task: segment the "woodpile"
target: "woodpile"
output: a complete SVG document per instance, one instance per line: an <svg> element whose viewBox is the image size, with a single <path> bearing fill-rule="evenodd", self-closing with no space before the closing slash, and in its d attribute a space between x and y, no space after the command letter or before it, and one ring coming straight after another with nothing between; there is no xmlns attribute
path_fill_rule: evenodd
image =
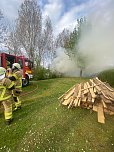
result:
<svg viewBox="0 0 114 152"><path fill-rule="evenodd" d="M89 79L89 81L84 83L82 83L75 85L66 92L60 97L58 98L60 101L62 105L65 105L69 107L67 108L76 107L80 107L90 109L92 111L96 111L98 114L98 122L103 123L105 123L105 113L112 115L114 114L114 89L107 83L100 81L97 77L93 79Z"/></svg>

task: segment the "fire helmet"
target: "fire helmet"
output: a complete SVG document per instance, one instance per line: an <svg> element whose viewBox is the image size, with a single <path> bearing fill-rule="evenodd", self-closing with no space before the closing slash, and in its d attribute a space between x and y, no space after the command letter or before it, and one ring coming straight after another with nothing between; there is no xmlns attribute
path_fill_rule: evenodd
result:
<svg viewBox="0 0 114 152"><path fill-rule="evenodd" d="M0 80L4 78L5 77L6 69L2 67L0 67Z"/></svg>
<svg viewBox="0 0 114 152"><path fill-rule="evenodd" d="M0 76L6 73L6 69L2 67L0 67Z"/></svg>
<svg viewBox="0 0 114 152"><path fill-rule="evenodd" d="M13 63L12 68L13 69L18 68L16 69L21 69L21 67L19 63Z"/></svg>

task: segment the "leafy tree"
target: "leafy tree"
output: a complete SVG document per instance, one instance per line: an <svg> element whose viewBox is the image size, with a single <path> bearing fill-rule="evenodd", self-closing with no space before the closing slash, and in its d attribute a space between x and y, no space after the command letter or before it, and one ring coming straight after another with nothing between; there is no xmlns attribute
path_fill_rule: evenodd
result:
<svg viewBox="0 0 114 152"><path fill-rule="evenodd" d="M71 60L74 60L76 64L80 69L80 77L82 77L82 73L85 68L87 64L87 57L86 57L81 53L79 49L79 45L78 45L80 40L83 29L85 29L86 26L87 28L87 23L85 19L86 18L82 18L77 20L77 25L74 29L72 33L70 35L70 39L66 46L65 45L66 51L65 53L69 56Z"/></svg>
<svg viewBox="0 0 114 152"><path fill-rule="evenodd" d="M72 60L77 54L77 49L75 49L75 45L76 47L78 43L78 40L79 36L78 38L78 32L76 28L74 28L73 32L70 33L70 37L68 43L67 41L67 45L65 45L66 53Z"/></svg>

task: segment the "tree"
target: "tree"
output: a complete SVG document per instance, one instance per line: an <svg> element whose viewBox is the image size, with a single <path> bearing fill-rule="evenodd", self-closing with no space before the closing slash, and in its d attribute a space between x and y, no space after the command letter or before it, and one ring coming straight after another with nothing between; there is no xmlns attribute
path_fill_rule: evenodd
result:
<svg viewBox="0 0 114 152"><path fill-rule="evenodd" d="M43 78L45 74L45 77L49 77L50 73L47 73L49 70L50 72L49 67L49 66L52 61L54 54L54 46L53 33L53 29L51 21L52 20L48 17L50 16L47 16L44 22L44 27L43 25L42 31L38 44L38 50L40 50L36 52L36 56L38 54L40 56L39 59L36 64L37 64L38 68L36 68L36 70L39 74L38 75ZM47 71L45 67L48 67L48 69ZM43 68L42 66L43 64Z"/></svg>
<svg viewBox="0 0 114 152"><path fill-rule="evenodd" d="M70 31L67 29L62 29L64 30L60 33L59 34L56 39L55 44L56 48L61 47L65 48L69 47L67 46L70 39Z"/></svg>
<svg viewBox="0 0 114 152"><path fill-rule="evenodd" d="M13 52L14 55L21 55L21 53L20 46L21 46L19 41L18 40L18 36L15 28L13 28L9 35L7 43L7 46L11 52Z"/></svg>
<svg viewBox="0 0 114 152"><path fill-rule="evenodd" d="M38 42L40 41L42 29L42 16L40 8L38 5L36 0L25 0L22 4L18 13L19 17L18 17L16 25L16 33L18 41L19 42L21 47L23 47L26 51L29 57L30 58L34 61L36 58L36 54L38 46Z"/></svg>
<svg viewBox="0 0 114 152"><path fill-rule="evenodd" d="M52 60L54 52L53 53L54 49L54 45L53 34L53 29L52 25L51 20L49 17L48 15L45 21L45 26L43 32L43 36L44 46L43 44L44 48L44 57L47 61L48 58L48 62L50 60Z"/></svg>
<svg viewBox="0 0 114 152"><path fill-rule="evenodd" d="M77 20L77 25L74 29L72 33L70 35L70 39L66 47L66 51L65 53L69 56L72 61L73 59L80 70L80 77L82 77L83 70L84 70L87 64L87 57L84 56L81 52L79 48L79 44L78 46L81 36L82 32L84 28L88 28L86 27L88 26L86 21L85 18L82 18Z"/></svg>
<svg viewBox="0 0 114 152"><path fill-rule="evenodd" d="M46 60L47 61L48 59L48 62L52 60L54 52L52 51L54 50L53 47L54 46L53 43L53 30L51 20L48 15L47 18L45 20L44 25L44 29L43 27L42 31L38 44L38 50L39 50L36 54L38 53L40 57L39 59L40 59L39 63L41 64L41 62L44 66Z"/></svg>
<svg viewBox="0 0 114 152"><path fill-rule="evenodd" d="M72 33L71 31L69 38L70 36L68 43L67 41L67 45L65 45L66 53L71 59L75 58L77 54L77 49L75 49L75 46L77 46L79 36L78 38L78 32L76 28L76 26L73 31Z"/></svg>
<svg viewBox="0 0 114 152"><path fill-rule="evenodd" d="M4 19L3 21L4 17L0 9L0 43L5 43L7 39L7 27L4 23Z"/></svg>
<svg viewBox="0 0 114 152"><path fill-rule="evenodd" d="M51 59L54 53L53 52L53 30L51 20L48 16L45 21L45 24L42 28L42 14L39 6L38 5L36 0L30 1L32 0L25 0L22 4L19 10L18 15L19 15L17 20L16 21L16 26L14 30L10 33L9 41L11 46L17 50L18 52L20 47L25 49L27 53L29 58L31 58L34 63L35 60L35 64L38 66L45 62L46 59L49 58Z"/></svg>

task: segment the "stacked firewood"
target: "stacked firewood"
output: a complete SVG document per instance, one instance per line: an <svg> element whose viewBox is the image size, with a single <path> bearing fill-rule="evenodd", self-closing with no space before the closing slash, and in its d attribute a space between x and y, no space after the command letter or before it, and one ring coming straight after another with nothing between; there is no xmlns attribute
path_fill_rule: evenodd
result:
<svg viewBox="0 0 114 152"><path fill-rule="evenodd" d="M68 106L68 108L73 107L81 107L89 109L92 111L96 111L98 114L98 122L103 123L105 123L105 118L104 113L109 113L107 114L113 115L114 113L114 89L107 83L100 81L97 77L93 79L89 79L89 81L84 83L81 83L76 85L71 88L60 97L58 98L63 106L64 105Z"/></svg>

